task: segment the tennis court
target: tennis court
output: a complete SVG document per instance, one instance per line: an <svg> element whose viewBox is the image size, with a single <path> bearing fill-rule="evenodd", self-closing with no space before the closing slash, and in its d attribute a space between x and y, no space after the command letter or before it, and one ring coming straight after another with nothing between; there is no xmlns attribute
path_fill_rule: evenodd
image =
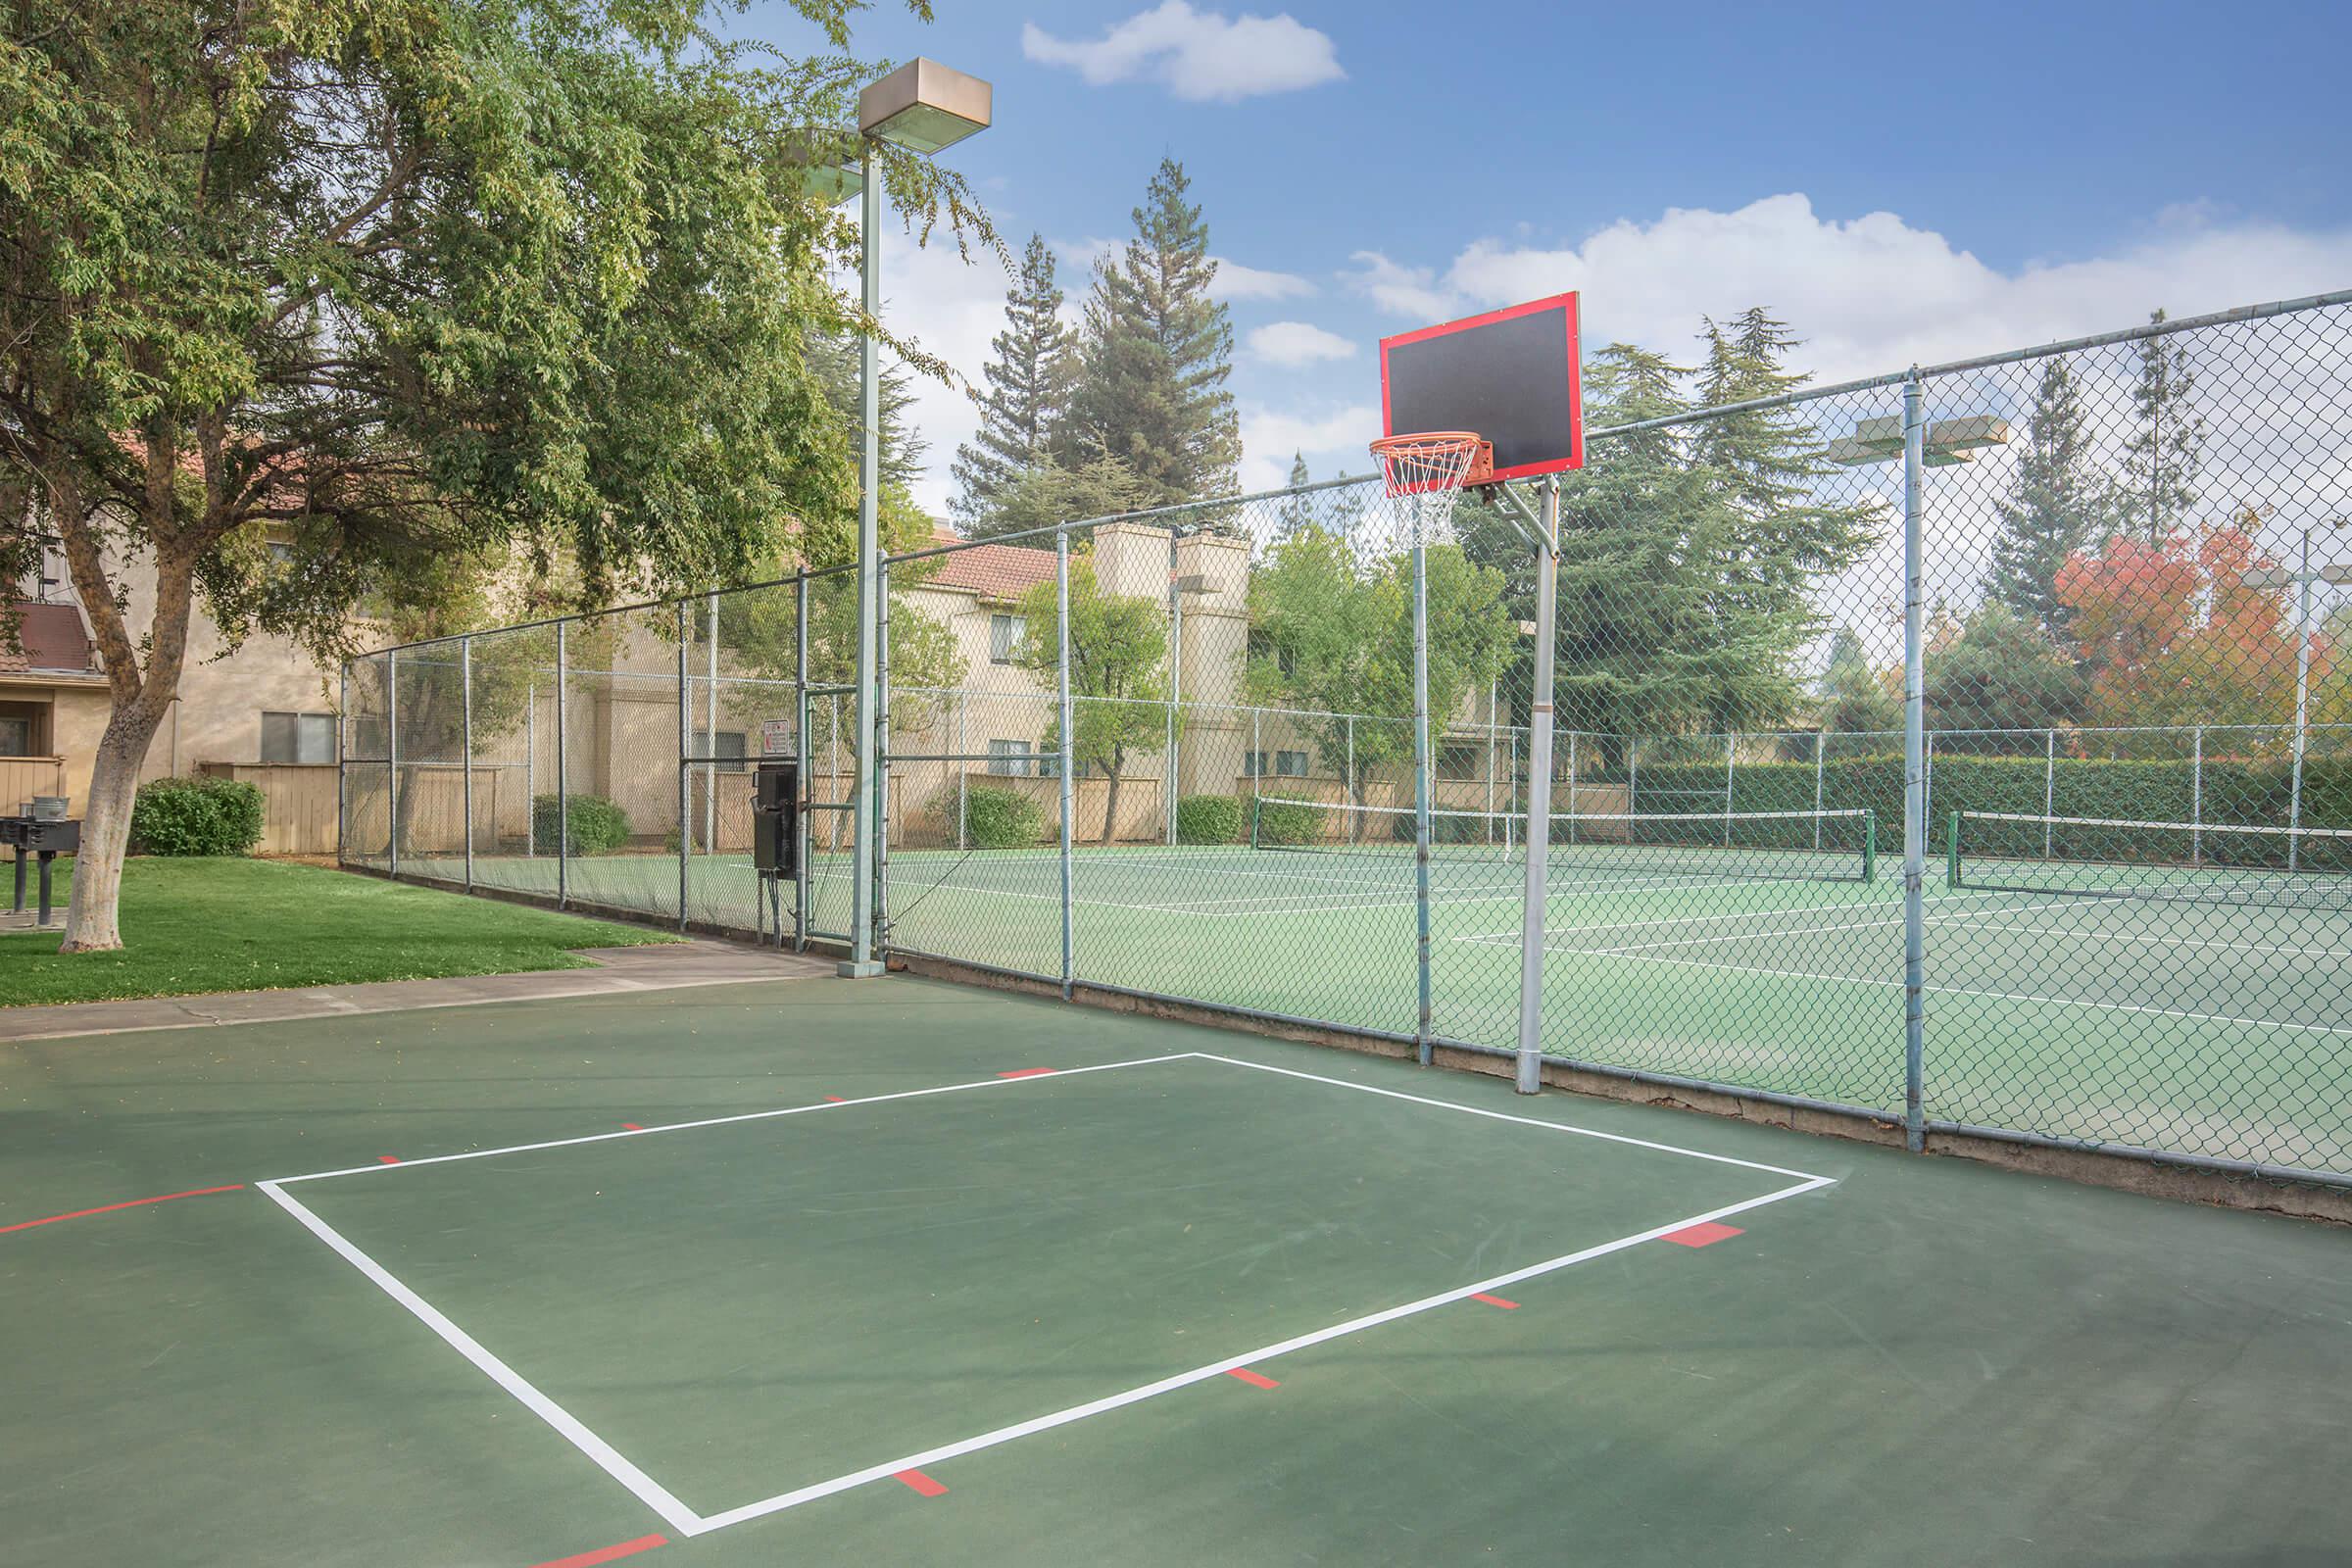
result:
<svg viewBox="0 0 2352 1568"><path fill-rule="evenodd" d="M2352 1524L2326 1473L2352 1349L2341 1319L2352 1264L2334 1231L1620 1103L1516 1096L1496 1080L900 976L880 983L821 980L14 1046L0 1055L12 1136L0 1142L0 1335L15 1373L0 1444L12 1561L40 1564L1014 1562L1559 1561L1564 1550L1606 1562L2326 1561Z"/></svg>
<svg viewBox="0 0 2352 1568"><path fill-rule="evenodd" d="M1926 995L1932 1017L1927 1115L1951 1126L2034 1125L2070 1137L2318 1170L2352 1170L2352 1144L2311 1114L2352 1071L2352 981L2329 980L2352 955L2344 833L2304 832L2291 874L2279 832L2204 828L2197 844L2163 826L1966 812L1965 864L1942 852L1928 864ZM1703 1080L1901 1112L1904 933L1900 874L1868 811L1819 812L1669 813L1555 819L1544 911L1544 1050L1552 1055ZM1072 974L1081 982L1406 1036L1417 1028L1416 909L1408 812L1271 801L1323 813L1241 845L1081 848L1072 854ZM1432 867L1431 1034L1498 1050L1516 1046L1524 853L1517 820L1503 813L1441 812ZM894 852L888 877L889 947L1055 979L1062 973L1059 855L1040 850ZM674 858L572 859L572 897L632 907L677 886ZM721 855L691 861L689 907L748 927L760 919L750 860ZM816 856L809 888L811 925L838 930L849 918L847 854ZM477 880L552 890L554 861L476 858ZM458 865L419 866L456 879Z"/></svg>

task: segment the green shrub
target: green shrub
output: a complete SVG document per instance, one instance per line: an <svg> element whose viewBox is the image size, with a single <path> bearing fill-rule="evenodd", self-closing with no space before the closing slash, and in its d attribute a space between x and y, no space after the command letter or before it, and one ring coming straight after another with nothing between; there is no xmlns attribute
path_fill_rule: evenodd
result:
<svg viewBox="0 0 2352 1568"><path fill-rule="evenodd" d="M1332 815L1313 804L1261 800L1255 803L1253 842L1261 846L1302 845L1325 842Z"/></svg>
<svg viewBox="0 0 2352 1568"><path fill-rule="evenodd" d="M1046 835L1045 815L1039 804L1023 793L999 787L981 786L967 790L963 808L965 841L969 848L988 850L1034 848L1042 843Z"/></svg>
<svg viewBox="0 0 2352 1568"><path fill-rule="evenodd" d="M140 787L135 797L131 826L132 844L138 853L162 857L248 856L261 839L264 825L264 795L252 784L218 776L161 778Z"/></svg>
<svg viewBox="0 0 2352 1568"><path fill-rule="evenodd" d="M610 799L592 795L575 794L568 797L568 832L564 837L564 853L574 857L608 854L624 846L630 837L630 824L625 811ZM563 802L558 795L539 795L533 801L533 828L542 853L550 853L558 843L558 820Z"/></svg>
<svg viewBox="0 0 2352 1568"><path fill-rule="evenodd" d="M1244 822L1242 803L1234 797L1222 795L1198 795L1179 799L1177 809L1177 835L1179 843L1223 845L1236 843L1241 839Z"/></svg>

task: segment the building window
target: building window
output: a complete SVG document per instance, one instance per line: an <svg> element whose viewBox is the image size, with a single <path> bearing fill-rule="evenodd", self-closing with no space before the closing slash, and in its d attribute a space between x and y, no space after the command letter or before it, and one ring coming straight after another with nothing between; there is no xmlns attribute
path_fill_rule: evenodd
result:
<svg viewBox="0 0 2352 1568"><path fill-rule="evenodd" d="M990 660L993 664L1013 664L1020 662L1025 648L1027 627L1023 616L996 612L990 618Z"/></svg>
<svg viewBox="0 0 2352 1568"><path fill-rule="evenodd" d="M1031 743L1025 740L992 739L987 743L990 760L987 769L990 774L1018 777L1030 775Z"/></svg>
<svg viewBox="0 0 2352 1568"><path fill-rule="evenodd" d="M692 735L692 757L704 759L719 759L711 766L718 772L742 772L746 770L748 740L747 733L742 731L723 731L710 732L697 730Z"/></svg>
<svg viewBox="0 0 2352 1568"><path fill-rule="evenodd" d="M336 720L332 714L262 712L260 760L264 763L326 763L335 761Z"/></svg>
<svg viewBox="0 0 2352 1568"><path fill-rule="evenodd" d="M0 757L29 757L33 755L32 742L33 733L32 722L28 717L0 716Z"/></svg>
<svg viewBox="0 0 2352 1568"><path fill-rule="evenodd" d="M1487 747L1477 743L1441 744L1437 751L1436 776L1444 778L1468 779L1483 777L1487 768Z"/></svg>
<svg viewBox="0 0 2352 1568"><path fill-rule="evenodd" d="M1305 777L1308 769L1308 758L1304 751L1279 750L1271 752L1259 751L1246 754L1246 777Z"/></svg>
<svg viewBox="0 0 2352 1568"><path fill-rule="evenodd" d="M1270 662L1280 674L1287 677L1297 674L1295 651L1289 646L1278 644L1272 634L1264 630L1254 628L1248 634L1248 651L1250 659L1262 664Z"/></svg>

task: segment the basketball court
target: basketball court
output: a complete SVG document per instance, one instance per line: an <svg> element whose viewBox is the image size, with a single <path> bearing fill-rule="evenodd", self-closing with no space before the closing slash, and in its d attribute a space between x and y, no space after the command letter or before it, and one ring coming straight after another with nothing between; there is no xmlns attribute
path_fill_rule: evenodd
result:
<svg viewBox="0 0 2352 1568"><path fill-rule="evenodd" d="M587 1564L598 1562L1533 1560L1831 1562L1924 1560L2319 1562L2352 1524L2327 1472L2352 1264L2334 1232L1623 1104L1515 1097L1505 1082L906 978L787 984L17 1046L0 1054L15 1135L0 1145L0 1304L15 1392L0 1457L16 1562Z"/></svg>

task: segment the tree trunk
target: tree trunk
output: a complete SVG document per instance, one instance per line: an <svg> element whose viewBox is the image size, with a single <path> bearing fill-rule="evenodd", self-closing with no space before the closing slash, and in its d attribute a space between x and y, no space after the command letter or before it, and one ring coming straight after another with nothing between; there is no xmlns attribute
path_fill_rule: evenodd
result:
<svg viewBox="0 0 2352 1568"><path fill-rule="evenodd" d="M1118 771L1112 770L1107 775L1106 806L1101 844L1108 846L1113 842L1121 779Z"/></svg>
<svg viewBox="0 0 2352 1568"><path fill-rule="evenodd" d="M114 710L98 745L84 814L61 953L113 951L122 948L118 903L123 858L127 851L132 809L142 765L161 719L140 703Z"/></svg>

